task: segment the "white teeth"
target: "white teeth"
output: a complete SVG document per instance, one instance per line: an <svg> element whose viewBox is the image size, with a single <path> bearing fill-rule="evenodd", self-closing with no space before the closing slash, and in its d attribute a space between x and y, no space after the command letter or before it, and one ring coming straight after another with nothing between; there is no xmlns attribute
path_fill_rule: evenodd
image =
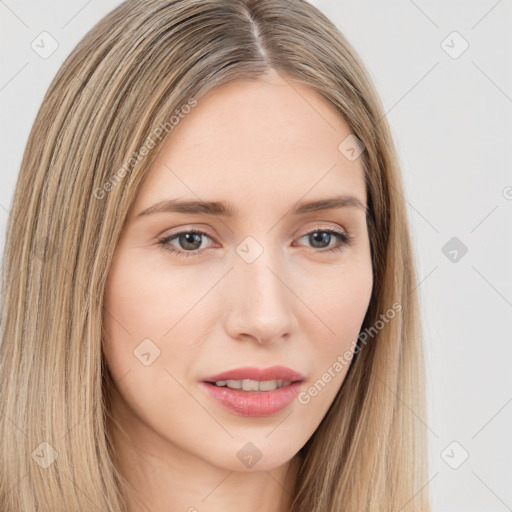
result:
<svg viewBox="0 0 512 512"><path fill-rule="evenodd" d="M246 379L242 381L242 389L245 391L258 391L259 389L259 382L257 381L252 380L248 379Z"/></svg>
<svg viewBox="0 0 512 512"><path fill-rule="evenodd" d="M245 391L272 391L279 388L289 385L292 381L287 381L280 379L276 380L262 381L257 381L249 379L242 380L233 380L219 381L215 382L215 386L223 387L225 386L232 389L241 389Z"/></svg>
<svg viewBox="0 0 512 512"><path fill-rule="evenodd" d="M259 383L259 390L262 391L271 391L277 389L279 382L280 381L272 380L270 381L263 381Z"/></svg>

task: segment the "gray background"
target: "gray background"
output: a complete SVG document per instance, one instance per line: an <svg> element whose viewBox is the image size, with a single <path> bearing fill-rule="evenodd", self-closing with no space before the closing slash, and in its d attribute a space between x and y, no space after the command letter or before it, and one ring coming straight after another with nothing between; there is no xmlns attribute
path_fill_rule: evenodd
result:
<svg viewBox="0 0 512 512"><path fill-rule="evenodd" d="M512 443L511 310L512 306L511 245L512 176L510 172L511 154L512 70L511 1L503 0L434 2L405 0L391 2L319 0L312 2L333 20L362 57L382 98L401 159L418 265L427 359L429 409L427 417L414 416L429 427L430 478L421 492L431 492L435 512L512 511ZM0 251L4 248L5 231L15 182L28 133L47 87L66 56L92 25L120 2L111 0L33 1L0 0L1 42L0 123ZM31 45L52 49L47 31L59 46L51 55L42 57Z"/></svg>

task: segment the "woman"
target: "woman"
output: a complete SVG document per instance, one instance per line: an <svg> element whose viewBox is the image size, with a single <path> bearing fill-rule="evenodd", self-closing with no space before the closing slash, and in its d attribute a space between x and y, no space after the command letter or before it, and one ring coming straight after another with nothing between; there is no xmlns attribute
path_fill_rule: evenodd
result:
<svg viewBox="0 0 512 512"><path fill-rule="evenodd" d="M14 195L4 257L1 338L1 452L0 501L2 511L266 510L291 512L429 510L426 482L422 346L417 312L416 279L397 157L379 99L356 53L331 22L305 1L127 1L103 18L74 49L51 84L30 134Z"/></svg>

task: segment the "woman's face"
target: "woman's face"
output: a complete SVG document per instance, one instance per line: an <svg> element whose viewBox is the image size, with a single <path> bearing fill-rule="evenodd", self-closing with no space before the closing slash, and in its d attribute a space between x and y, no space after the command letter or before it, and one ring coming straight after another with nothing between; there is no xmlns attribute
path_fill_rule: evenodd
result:
<svg viewBox="0 0 512 512"><path fill-rule="evenodd" d="M116 249L107 284L105 298L105 357L114 382L113 413L138 446L157 457L183 460L186 455L231 471L260 471L280 466L293 458L317 428L341 386L350 362L344 354L352 352L370 300L372 285L371 255L365 215L366 195L362 164L346 123L328 101L304 85L274 78L263 81L236 80L211 92L199 101L173 130L140 189ZM171 200L166 207L141 215L148 207ZM210 206L185 206L187 202L201 201ZM338 205L317 202L346 198ZM219 374L239 369L238 373L214 379ZM229 388L204 382L218 379ZM271 371L251 373L247 367Z"/></svg>

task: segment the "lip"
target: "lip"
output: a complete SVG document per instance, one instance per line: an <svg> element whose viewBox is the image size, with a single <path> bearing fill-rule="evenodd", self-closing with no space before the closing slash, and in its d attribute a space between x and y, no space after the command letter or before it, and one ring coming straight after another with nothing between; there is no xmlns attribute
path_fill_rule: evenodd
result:
<svg viewBox="0 0 512 512"><path fill-rule="evenodd" d="M276 414L289 406L298 394L302 385L302 381L295 381L286 386L277 389L272 391L244 391L232 389L225 387L220 387L208 382L201 382L200 385L205 391L207 395L215 400L226 409L235 414L248 417L257 417L270 416Z"/></svg>
<svg viewBox="0 0 512 512"><path fill-rule="evenodd" d="M223 380L243 380L247 379L260 381L281 380L291 381L292 383L304 380L304 376L301 374L289 368L282 366L273 366L271 367L261 369L256 367L243 367L231 370L208 377L202 380L203 382L212 383Z"/></svg>
<svg viewBox="0 0 512 512"><path fill-rule="evenodd" d="M289 368L282 366L273 366L268 368L244 367L230 370L205 378L200 384L208 395L229 411L239 415L252 417L263 416L270 416L279 412L292 403L299 391L305 376ZM290 384L272 391L245 391L216 386L214 382L229 380L245 380L247 379L259 381L280 380L290 381Z"/></svg>

